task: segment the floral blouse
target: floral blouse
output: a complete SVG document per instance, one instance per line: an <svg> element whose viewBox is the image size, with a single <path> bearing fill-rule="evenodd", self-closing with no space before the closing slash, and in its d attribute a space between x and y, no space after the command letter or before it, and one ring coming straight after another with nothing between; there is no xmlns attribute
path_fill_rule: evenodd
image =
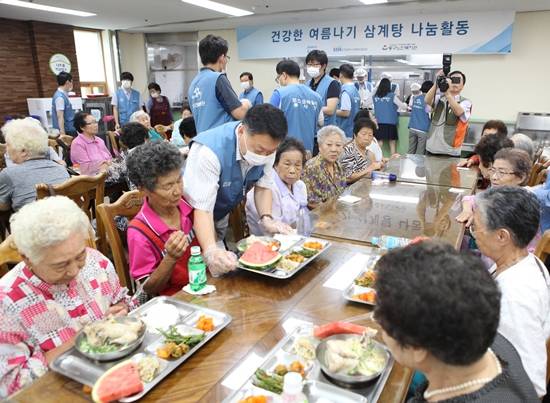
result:
<svg viewBox="0 0 550 403"><path fill-rule="evenodd" d="M104 318L109 307L123 300L130 302L126 288L121 286L117 275L111 262L98 251L88 248L86 262L76 278L66 285L54 285L43 282L22 262L0 280L0 400L30 384L45 373L48 367L44 353L61 345L69 340L87 323Z"/></svg>
<svg viewBox="0 0 550 403"><path fill-rule="evenodd" d="M344 170L339 162L335 162L334 167L334 177L332 177L327 169L327 162L320 154L306 162L302 176L302 180L306 184L309 204L315 204L324 202L329 199L341 195L347 184L346 175Z"/></svg>

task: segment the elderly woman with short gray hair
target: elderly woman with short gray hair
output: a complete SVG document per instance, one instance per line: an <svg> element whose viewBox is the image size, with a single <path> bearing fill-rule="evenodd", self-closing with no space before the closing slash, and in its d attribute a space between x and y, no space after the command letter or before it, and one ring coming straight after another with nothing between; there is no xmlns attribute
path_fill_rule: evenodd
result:
<svg viewBox="0 0 550 403"><path fill-rule="evenodd" d="M0 172L0 210L4 211L12 209L16 211L26 204L36 200L36 184L45 183L49 185L59 184L69 179L69 175L65 167L51 160L48 155L48 136L37 120L30 118L10 120L1 128L6 141L7 154L13 163Z"/></svg>
<svg viewBox="0 0 550 403"><path fill-rule="evenodd" d="M11 217L11 226L13 242L24 259L0 280L0 400L28 385L47 371L49 365L64 349L72 344L73 338L84 324L102 319L110 314L127 314L129 302L126 288L121 287L118 276L109 260L99 252L86 246L91 233L90 222L85 213L68 197L54 196L27 205Z"/></svg>
<svg viewBox="0 0 550 403"><path fill-rule="evenodd" d="M139 110L131 114L129 121L132 122L137 122L141 124L148 130L149 140L152 141L161 141L165 139L151 126L150 115L142 110Z"/></svg>
<svg viewBox="0 0 550 403"><path fill-rule="evenodd" d="M526 135L522 133L515 133L511 138L512 142L514 143L514 147L517 149L523 150L527 152L532 162L534 159L535 151L535 147L533 142L531 138Z"/></svg>
<svg viewBox="0 0 550 403"><path fill-rule="evenodd" d="M477 195L473 223L470 227L470 231L482 253L492 259L496 263L491 267L490 272L497 282L502 293L500 320L498 331L512 343L518 352L524 367L539 396L546 395L546 341L550 336L550 277L546 268L541 261L527 250L528 245L534 237L539 227L539 204L535 195L522 187L502 186L489 189Z"/></svg>
<svg viewBox="0 0 550 403"><path fill-rule="evenodd" d="M345 171L339 161L343 151L344 147L348 140L341 129L334 125L330 125L320 129L317 134L317 139L319 147L319 155L309 160L306 164L302 175L302 179L306 185L308 196L308 207L312 209L331 198L339 196L343 191L347 184L347 180Z"/></svg>
<svg viewBox="0 0 550 403"><path fill-rule="evenodd" d="M128 173L130 181L145 194L144 203L140 211L129 224L127 233L130 273L135 280L143 285L145 293L144 299L156 295L172 295L188 284L189 280L187 264L190 256L190 246L199 246L198 241L193 234L193 208L183 197L183 184L182 173L183 157L176 146L168 142L147 142L133 149L127 158Z"/></svg>

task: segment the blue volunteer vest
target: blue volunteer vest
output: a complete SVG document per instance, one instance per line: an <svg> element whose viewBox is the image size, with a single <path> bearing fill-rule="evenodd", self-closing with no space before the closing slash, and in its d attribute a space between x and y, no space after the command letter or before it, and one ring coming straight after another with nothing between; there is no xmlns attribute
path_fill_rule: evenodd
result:
<svg viewBox="0 0 550 403"><path fill-rule="evenodd" d="M397 125L398 119L397 105L395 105L394 100L395 94L392 92L390 92L381 98L375 96L373 97L374 107L374 113L378 123L385 124Z"/></svg>
<svg viewBox="0 0 550 403"><path fill-rule="evenodd" d="M263 166L256 166L251 168L248 172L245 178L243 178L240 164L236 156L236 138L235 129L241 122L230 122L201 133L194 138L192 143L197 142L206 146L212 150L216 155L220 163L221 169L219 184L214 211L214 218L216 221L221 219L231 212L245 196L246 192L263 176Z"/></svg>
<svg viewBox="0 0 550 403"><path fill-rule="evenodd" d="M195 122L197 133L200 133L234 120L231 115L227 113L216 97L216 84L220 75L225 73L216 72L208 68L203 68L193 80L188 91L188 98Z"/></svg>
<svg viewBox="0 0 550 403"><path fill-rule="evenodd" d="M301 141L306 149L313 153L314 141L317 131L317 122L322 106L322 101L321 96L307 86L302 84L292 84L276 90L279 93L281 101L280 108L283 112L287 121L288 127L288 135Z"/></svg>
<svg viewBox="0 0 550 403"><path fill-rule="evenodd" d="M431 121L429 115L425 110L426 105L425 100L425 96L426 95L422 94L417 96L413 96L412 109L408 128L428 133Z"/></svg>
<svg viewBox="0 0 550 403"><path fill-rule="evenodd" d="M321 96L323 104L322 106L327 106L327 99L328 91L330 84L335 80L328 75L324 75L324 76L320 81L317 87L316 92ZM324 122L324 126L330 125L334 125L336 122L336 115L335 113L331 116L325 115Z"/></svg>
<svg viewBox="0 0 550 403"><path fill-rule="evenodd" d="M252 106L254 106L260 103L258 97L258 95L262 93L258 89L254 88L253 87L250 91L246 92L242 92L239 96L240 100L244 99L248 99L250 102Z"/></svg>
<svg viewBox="0 0 550 403"><path fill-rule="evenodd" d="M340 100L343 93L347 93L350 98L351 102L351 106L350 113L348 117L336 117L336 122L337 126L341 128L349 138L353 137L353 132L354 120L355 116L359 110L361 102L359 93L357 89L354 84L350 83L342 85L341 89L341 93ZM341 102L339 102L338 108L339 110L341 106Z"/></svg>
<svg viewBox="0 0 550 403"><path fill-rule="evenodd" d="M119 123L121 126L129 122L130 117L132 114L140 109L139 101L140 95L137 90L131 89L130 96L131 97L127 97L125 89L119 88L116 93L117 99L117 105L119 117Z"/></svg>
<svg viewBox="0 0 550 403"><path fill-rule="evenodd" d="M57 110L55 104L57 98L62 98L64 102L64 114L63 112L64 128L65 132L75 132L74 123L74 119L75 113L68 97L64 92L58 89L54 94L52 98L52 104L51 108L52 114L52 126L56 129L60 130L57 114Z"/></svg>

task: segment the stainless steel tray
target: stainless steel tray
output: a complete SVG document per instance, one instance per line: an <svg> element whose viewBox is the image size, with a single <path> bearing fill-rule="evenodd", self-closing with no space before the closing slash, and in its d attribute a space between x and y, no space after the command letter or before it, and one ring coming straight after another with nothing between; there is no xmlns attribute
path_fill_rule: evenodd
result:
<svg viewBox="0 0 550 403"><path fill-rule="evenodd" d="M361 276L368 271L375 271L374 268L381 255L375 254L377 255L370 255L365 268L354 279L348 287L344 290L343 295L346 300L354 302L372 306L377 305L374 303L368 302L354 297L355 295L367 292L375 289L361 286L355 284L355 280Z"/></svg>
<svg viewBox="0 0 550 403"><path fill-rule="evenodd" d="M311 402L321 397L339 403L372 403L377 402L395 362L391 354L387 364L378 378L357 388L342 387L333 383L323 374L319 362L314 359L309 366L306 366L306 380L303 391ZM259 368L271 372L278 363L287 365L296 360L305 363L303 359L293 353L292 348L295 340L299 337L311 337L312 341L320 342L312 337L312 327L299 327L287 335L273 348ZM241 387L223 401L223 403L237 403L242 399L252 395L265 395L273 398L278 395L253 385L252 376Z"/></svg>
<svg viewBox="0 0 550 403"><path fill-rule="evenodd" d="M307 259L301 263L295 268L291 270L285 270L277 268L278 267L268 270L258 270L246 267L239 265L237 266L239 269L248 271L262 275L271 277L279 279L287 279L293 276L301 270L311 262L320 256L328 249L329 249L332 243L326 240L310 237L304 237L296 243L289 249L285 251L281 251L282 258L287 255L291 253L296 249L300 249L303 243L309 241L314 241L319 242L324 245L323 249L313 256Z"/></svg>
<svg viewBox="0 0 550 403"><path fill-rule="evenodd" d="M204 345L231 322L231 316L225 313L181 301L174 298L162 296L154 298L130 313L131 316L144 316L154 306L158 304L169 304L176 307L180 316L178 323L190 326L194 326L198 318L202 314L209 316L214 319L215 329L210 332L206 332L206 337L199 343L178 359L166 360L157 357L160 364L160 372L150 383L144 383L144 390L138 394L118 400L122 402L132 402L141 398L163 379ZM77 351L74 347L56 358L49 367L54 371L86 385L93 386L99 377L107 370L123 360L134 359L145 354L155 355L156 348L162 344L162 336L151 329L147 329L143 343L132 355L111 362L102 362L90 360Z"/></svg>

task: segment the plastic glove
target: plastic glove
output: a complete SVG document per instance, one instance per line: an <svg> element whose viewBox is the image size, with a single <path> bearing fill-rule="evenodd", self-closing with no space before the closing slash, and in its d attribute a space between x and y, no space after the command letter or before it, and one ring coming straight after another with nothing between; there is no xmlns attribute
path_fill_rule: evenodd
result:
<svg viewBox="0 0 550 403"><path fill-rule="evenodd" d="M281 234L285 235L294 233L295 231L289 225L284 223L280 221L276 221L268 217L264 217L261 222L261 225L264 231L264 232L268 233L272 235L277 234Z"/></svg>
<svg viewBox="0 0 550 403"><path fill-rule="evenodd" d="M203 256L206 264L210 272L213 277L218 277L228 272L235 270L237 266L237 258L235 254L219 247L215 245L213 245L206 249Z"/></svg>

